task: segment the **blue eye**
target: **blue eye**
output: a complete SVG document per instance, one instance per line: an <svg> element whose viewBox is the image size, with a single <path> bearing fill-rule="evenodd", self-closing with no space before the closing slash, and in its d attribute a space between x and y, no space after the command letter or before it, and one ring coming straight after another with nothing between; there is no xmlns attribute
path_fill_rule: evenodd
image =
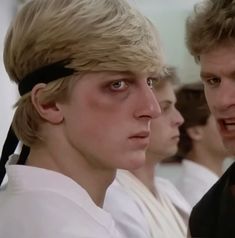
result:
<svg viewBox="0 0 235 238"><path fill-rule="evenodd" d="M120 91L124 90L128 87L127 83L123 80L117 80L113 82L110 84L110 89L114 91Z"/></svg>
<svg viewBox="0 0 235 238"><path fill-rule="evenodd" d="M156 87L160 81L160 79L158 78L153 77L149 77L147 80L147 82L148 86L152 89L155 85Z"/></svg>
<svg viewBox="0 0 235 238"><path fill-rule="evenodd" d="M153 88L153 79L152 78L148 78L147 81L148 86L151 88Z"/></svg>

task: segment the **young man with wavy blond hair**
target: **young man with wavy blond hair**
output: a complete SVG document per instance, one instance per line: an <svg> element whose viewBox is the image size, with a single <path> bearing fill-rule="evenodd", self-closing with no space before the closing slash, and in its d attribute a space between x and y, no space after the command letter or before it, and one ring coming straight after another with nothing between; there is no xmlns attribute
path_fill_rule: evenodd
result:
<svg viewBox="0 0 235 238"><path fill-rule="evenodd" d="M1 181L5 174L5 163L17 142L14 132L24 144L20 156L12 155L6 167L9 182L0 191L0 227L1 237L47 238L98 237L120 237L111 216L102 209L105 193L115 176L117 168L128 169L137 169L145 163L145 150L149 143L150 120L160 115L159 105L152 90L152 84L162 70L163 64L161 49L156 31L151 23L133 7L124 0L98 0L34 0L26 3L17 14L10 27L6 38L4 52L4 63L11 80L17 83L21 97L17 103L13 123L3 150L0 165L0 175Z"/></svg>

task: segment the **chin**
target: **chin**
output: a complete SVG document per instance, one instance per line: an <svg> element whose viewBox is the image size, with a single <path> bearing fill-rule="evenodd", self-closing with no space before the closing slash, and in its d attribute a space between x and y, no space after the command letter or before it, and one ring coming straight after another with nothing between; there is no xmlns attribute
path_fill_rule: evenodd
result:
<svg viewBox="0 0 235 238"><path fill-rule="evenodd" d="M228 153L227 154L234 156L235 156L235 144L233 143L224 143L225 147L226 148Z"/></svg>
<svg viewBox="0 0 235 238"><path fill-rule="evenodd" d="M177 152L177 147L173 148L172 148L168 150L165 154L165 158L168 158L174 156Z"/></svg>
<svg viewBox="0 0 235 238"><path fill-rule="evenodd" d="M139 169L139 168L144 166L146 162L146 154L144 150L144 152L138 153L137 153L134 155L129 156L125 161L127 162L128 160L128 163L125 163L123 167L125 167L122 169L131 170Z"/></svg>

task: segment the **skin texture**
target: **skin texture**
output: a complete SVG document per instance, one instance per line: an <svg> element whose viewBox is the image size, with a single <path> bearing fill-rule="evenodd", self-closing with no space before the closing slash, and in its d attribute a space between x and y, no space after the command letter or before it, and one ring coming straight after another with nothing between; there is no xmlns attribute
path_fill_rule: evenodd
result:
<svg viewBox="0 0 235 238"><path fill-rule="evenodd" d="M170 82L166 82L164 86L158 90L156 90L156 97L159 102L162 112L161 116L151 121L151 141L149 146L148 151L156 155L154 156L160 160L163 158L174 155L177 151L177 146L179 139L179 127L184 121L180 113L175 107L176 99L173 87Z"/></svg>
<svg viewBox="0 0 235 238"><path fill-rule="evenodd" d="M33 146L28 161L28 165L46 168L62 173L70 177L86 189L90 195L97 204L102 204L103 198L107 187L112 181L115 175L116 168L129 169L137 169L145 163L145 151L149 143L150 137L150 121L160 115L160 108L151 86L153 80L151 75L141 74L109 72L98 72L94 73L88 73L78 80L72 90L68 103L55 102L48 105L42 105L38 99L45 85L41 84L35 86L32 92L32 100L37 110L45 122L41 127L41 135L46 143Z"/></svg>
<svg viewBox="0 0 235 238"><path fill-rule="evenodd" d="M172 84L170 82L166 81L164 85L155 91L156 98L159 102L161 108L162 114L157 118L151 121L151 131L150 144L147 150L146 157L146 162L143 166L138 169L131 171L139 180L143 182L154 195L156 194L154 180L156 172L155 168L157 163L166 158L173 155L177 152L177 146L179 139L179 126L183 123L183 119L180 113L175 107L176 99Z"/></svg>
<svg viewBox="0 0 235 238"><path fill-rule="evenodd" d="M235 60L234 56L235 52L235 44L224 44L220 45L215 49L203 54L200 56L201 72L201 76L205 86L205 92L209 107L213 115L215 116L221 136L225 145L228 149L234 156L235 152Z"/></svg>
<svg viewBox="0 0 235 238"><path fill-rule="evenodd" d="M227 154L227 152L223 144L222 139L219 133L216 121L213 115L210 115L205 126L201 127L201 143L205 149L206 150L214 157L216 158L217 156L221 158L225 157Z"/></svg>

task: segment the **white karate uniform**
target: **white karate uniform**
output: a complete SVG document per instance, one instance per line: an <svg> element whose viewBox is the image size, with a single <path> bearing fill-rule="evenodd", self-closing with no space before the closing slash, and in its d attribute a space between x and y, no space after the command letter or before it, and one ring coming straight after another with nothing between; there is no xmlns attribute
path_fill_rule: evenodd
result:
<svg viewBox="0 0 235 238"><path fill-rule="evenodd" d="M156 178L155 184L156 186L157 198L148 190L146 186L139 181L134 175L126 171L118 171L117 177L113 184L108 188L104 204L104 209L111 213L123 237L128 238L173 238L171 237L177 238L186 237L187 226L180 214L181 211L188 219L190 211L190 207L179 192L175 188L171 183L161 178Z"/></svg>
<svg viewBox="0 0 235 238"><path fill-rule="evenodd" d="M216 174L204 166L201 165L192 161L185 159L182 162L182 172L175 184L178 189L192 207L200 200L203 196L214 184L219 178Z"/></svg>
<svg viewBox="0 0 235 238"><path fill-rule="evenodd" d="M188 220L191 212L192 207L191 206L182 195L176 187L170 180L160 177L156 176L158 177L155 177L155 185L158 192L162 194L169 199L182 217L187 227L188 224Z"/></svg>
<svg viewBox="0 0 235 238"><path fill-rule="evenodd" d="M7 169L8 181L7 185L2 188L0 192L0 237L5 238L96 238L120 238L120 234L115 227L114 222L109 214L95 204L83 188L70 178L54 171L27 166L19 165L9 165L5 168Z"/></svg>

